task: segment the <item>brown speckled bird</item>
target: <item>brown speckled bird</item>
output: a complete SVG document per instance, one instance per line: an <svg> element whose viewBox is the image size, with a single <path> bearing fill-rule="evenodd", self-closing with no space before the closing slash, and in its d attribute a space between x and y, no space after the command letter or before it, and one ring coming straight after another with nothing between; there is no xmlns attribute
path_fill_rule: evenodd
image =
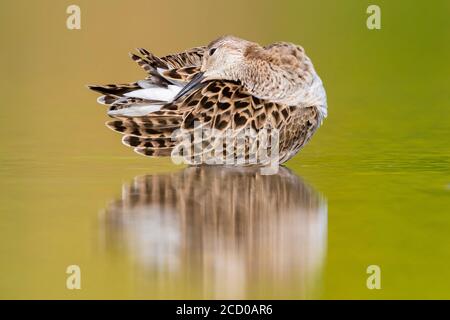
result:
<svg viewBox="0 0 450 320"><path fill-rule="evenodd" d="M236 140L236 134L250 128L258 133L263 129L277 129L279 136L278 140L279 163L283 163L293 157L309 140L327 115L326 95L322 82L302 47L286 42L279 42L263 47L255 43L230 36L225 36L214 41L205 47L198 47L179 53L159 58L144 49L138 49L140 55L131 54L131 58L137 62L148 74L147 78L130 84L102 85L92 85L88 88L103 94L97 101L109 106L108 115L115 119L106 123L108 127L123 134L123 144L133 147L136 152L148 156L171 156L181 143L173 137L178 129L191 134L197 126L216 130L215 134L203 135L197 143L214 148L222 147L222 139L219 146L215 139L217 132L232 132L232 138ZM247 159L256 142L246 138L244 147ZM186 161L191 164L201 164L204 159L193 161ZM257 164L264 164L262 159ZM200 153L205 154L204 148Z"/></svg>

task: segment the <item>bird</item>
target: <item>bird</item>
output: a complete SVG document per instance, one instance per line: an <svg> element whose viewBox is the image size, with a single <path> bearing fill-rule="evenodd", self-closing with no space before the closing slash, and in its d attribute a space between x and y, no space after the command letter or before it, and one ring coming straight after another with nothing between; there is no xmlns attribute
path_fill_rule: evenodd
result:
<svg viewBox="0 0 450 320"><path fill-rule="evenodd" d="M327 99L323 83L303 47L289 42L276 42L265 46L233 36L221 36L205 46L196 47L177 53L159 57L142 48L129 55L147 74L145 79L123 84L87 85L90 89L102 95L96 101L109 107L107 114L113 119L106 123L107 127L123 134L122 142L139 154L151 157L171 157L192 165L213 164L239 166L266 165L276 156L277 163L282 164L292 158L311 138L327 116ZM198 135L196 130L203 130Z"/></svg>

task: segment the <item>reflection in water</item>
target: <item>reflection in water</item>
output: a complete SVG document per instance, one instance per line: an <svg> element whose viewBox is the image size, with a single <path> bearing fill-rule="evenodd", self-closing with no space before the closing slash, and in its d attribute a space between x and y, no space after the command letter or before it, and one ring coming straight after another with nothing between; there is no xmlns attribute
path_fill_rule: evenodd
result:
<svg viewBox="0 0 450 320"><path fill-rule="evenodd" d="M262 176L257 169L247 168L189 167L177 173L136 177L131 185L123 187L122 198L110 204L102 216L107 249L113 251L118 249L130 256L138 271L140 284L152 287L153 295L176 298L308 298L314 296L320 286L320 278L326 251L327 229L327 209L325 201L314 191L286 168L281 168L277 175Z"/></svg>

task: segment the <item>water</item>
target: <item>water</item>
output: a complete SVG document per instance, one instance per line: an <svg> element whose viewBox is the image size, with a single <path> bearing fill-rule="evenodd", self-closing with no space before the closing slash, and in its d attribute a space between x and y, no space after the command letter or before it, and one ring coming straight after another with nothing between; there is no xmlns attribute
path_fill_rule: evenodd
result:
<svg viewBox="0 0 450 320"><path fill-rule="evenodd" d="M17 159L14 163L2 161L2 200L1 251L3 256L1 289L2 297L20 298L353 298L447 297L449 251L448 242L449 215L448 163L433 155L408 159L391 156L370 159L358 157L349 163L335 155L322 156L305 150L305 154L288 163L291 169L283 168L277 175L261 176L258 171L220 168L184 168L171 165L169 160L148 160L134 157L88 158L66 158L56 162L42 159ZM73 264L80 265L82 272L82 290L70 291L65 288L66 267ZM372 292L366 288L366 267L373 264L380 265L382 272L382 290Z"/></svg>
<svg viewBox="0 0 450 320"><path fill-rule="evenodd" d="M268 1L249 2L236 13L233 25L213 24L209 19L194 19L188 32L174 22L194 14L209 16L208 3L180 4L169 27L163 15L154 17L151 25L164 25L164 36L142 27L155 5L142 0L139 12L124 2L81 3L83 22L80 32L65 29L65 4L48 1L33 2L5 1L0 6L1 40L8 45L0 51L3 94L0 113L0 298L173 298L274 298L313 299L450 298L450 146L448 76L450 72L449 51L448 1L382 3L382 30L371 32L365 26L365 5L357 2L336 5L335 1L306 2L290 1L279 7ZM121 145L119 135L105 128L105 109L95 104L95 95L85 90L84 84L131 81L143 76L141 71L126 59L126 51L141 45L161 54L204 43L219 35L230 33L265 43L283 39L304 45L325 84L329 100L329 116L306 148L275 176L261 176L254 171L219 168L189 168L176 166L168 159L145 159ZM81 269L81 290L66 289L66 267L77 264ZM368 265L381 267L381 290L369 290L366 285ZM171 12L173 4L159 4L161 12ZM235 6L227 4L220 11L228 14ZM134 18L117 24L128 15Z"/></svg>
<svg viewBox="0 0 450 320"><path fill-rule="evenodd" d="M135 263L139 286L161 298L169 298L181 294L202 298L220 298L225 299L255 297L289 297L294 291L300 298L313 297L321 286L320 277L326 255L327 235L327 203L297 176L285 168L277 175L261 176L258 169L196 168L191 167L172 174L147 175L134 178L132 182L123 186L121 197L109 204L101 216L102 231L102 241L105 251L114 255L125 255Z"/></svg>

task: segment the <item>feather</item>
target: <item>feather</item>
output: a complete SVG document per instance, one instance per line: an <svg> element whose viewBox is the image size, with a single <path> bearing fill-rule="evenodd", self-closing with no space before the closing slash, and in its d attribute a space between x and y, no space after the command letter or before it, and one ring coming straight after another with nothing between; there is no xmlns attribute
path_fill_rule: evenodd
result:
<svg viewBox="0 0 450 320"><path fill-rule="evenodd" d="M154 104L147 104L137 105L130 104L132 105L127 105L127 107L126 108L116 109L111 109L108 113L109 116L125 116L129 117L142 116L148 115L148 114L153 112L158 111L161 109L162 105Z"/></svg>
<svg viewBox="0 0 450 320"><path fill-rule="evenodd" d="M173 100L173 99L178 93L181 89L181 86L170 85L166 88L157 87L137 90L128 92L123 95L130 97L139 98L147 100L152 100L169 102Z"/></svg>

